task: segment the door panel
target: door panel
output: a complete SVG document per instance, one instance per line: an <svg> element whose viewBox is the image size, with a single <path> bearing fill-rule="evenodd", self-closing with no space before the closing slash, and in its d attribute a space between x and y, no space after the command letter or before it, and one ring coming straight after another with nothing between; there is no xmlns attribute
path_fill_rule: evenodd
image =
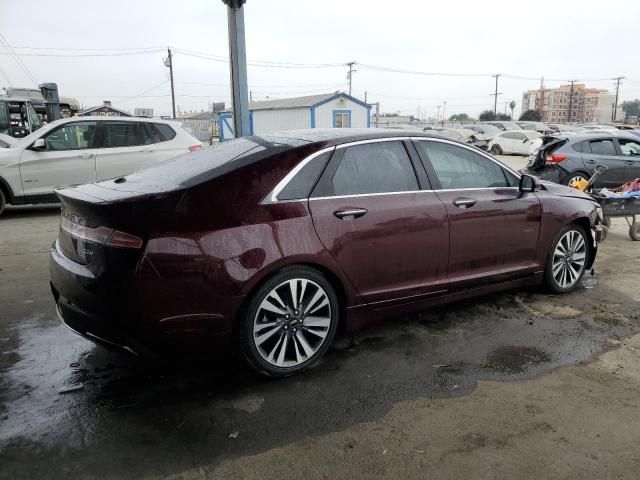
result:
<svg viewBox="0 0 640 480"><path fill-rule="evenodd" d="M450 288L466 288L480 283L495 282L516 275L527 274L542 267L535 262L541 218L541 209L539 201L535 194L522 194L515 185L519 179L496 161L469 148L443 141L421 140L414 142L438 196L445 206L449 222L450 237L448 271Z"/></svg>
<svg viewBox="0 0 640 480"><path fill-rule="evenodd" d="M617 140L625 164L625 168L623 182L624 183L640 177L640 142L633 139L618 138Z"/></svg>
<svg viewBox="0 0 640 480"><path fill-rule="evenodd" d="M95 138L96 122L87 122L67 123L47 133L42 137L45 142L45 150L24 149L20 158L20 172L22 180L24 195L37 195L52 194L55 187L66 185L73 185L95 181L95 167L96 149L91 148Z"/></svg>
<svg viewBox="0 0 640 480"><path fill-rule="evenodd" d="M155 162L156 146L152 144L143 126L139 122L109 121L103 121L103 148L99 150L96 160L96 174L97 180L102 180L131 173Z"/></svg>
<svg viewBox="0 0 640 480"><path fill-rule="evenodd" d="M461 190L442 190L437 192L438 197L443 201L448 215L450 227L450 257L448 269L452 288L465 287L470 283L498 281L502 275L510 275L517 272L524 273L541 268L536 262L536 256L541 217L541 209L538 198L533 193L521 194L516 187L491 189ZM472 201L472 205L465 206L464 200Z"/></svg>
<svg viewBox="0 0 640 480"><path fill-rule="evenodd" d="M309 201L309 207L318 236L366 302L381 302L427 294L446 289L449 233L446 212L443 204L432 191L421 191L420 186L426 178L423 166L414 164L405 147L414 147L397 140L384 140L337 149L323 173ZM420 184L416 173L416 167L420 167Z"/></svg>
<svg viewBox="0 0 640 480"><path fill-rule="evenodd" d="M601 187L613 188L618 186L624 182L626 165L625 160L622 156L618 155L614 140L609 138L605 139L591 140L583 146L582 158L584 163L588 170L587 173L592 174L597 166L601 164L608 168L606 172L600 176L596 182L596 186Z"/></svg>
<svg viewBox="0 0 640 480"><path fill-rule="evenodd" d="M449 233L446 212L443 204L433 192L420 191L405 193L310 199L309 205L316 230L323 244L330 252L366 302L375 302L423 294L446 289ZM333 212L365 208L366 213L358 218L349 217L339 218Z"/></svg>

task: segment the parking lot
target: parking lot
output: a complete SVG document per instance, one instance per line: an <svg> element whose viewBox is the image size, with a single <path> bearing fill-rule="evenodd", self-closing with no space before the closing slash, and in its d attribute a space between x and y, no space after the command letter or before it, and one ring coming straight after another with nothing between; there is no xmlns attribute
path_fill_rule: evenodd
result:
<svg viewBox="0 0 640 480"><path fill-rule="evenodd" d="M594 276L586 275L579 290L565 296L552 296L539 289L516 290L386 321L383 325L338 338L321 364L306 374L271 382L248 371L224 349L191 355L179 354L161 363L150 364L104 350L66 330L57 320L48 282L48 247L58 234L58 206L9 208L0 220L0 478L194 478L408 478L538 478L543 465L546 478L638 478L640 426L637 398L640 393L640 289L640 245L628 239L625 221L616 218L596 262ZM525 165L522 157L503 157L516 169Z"/></svg>

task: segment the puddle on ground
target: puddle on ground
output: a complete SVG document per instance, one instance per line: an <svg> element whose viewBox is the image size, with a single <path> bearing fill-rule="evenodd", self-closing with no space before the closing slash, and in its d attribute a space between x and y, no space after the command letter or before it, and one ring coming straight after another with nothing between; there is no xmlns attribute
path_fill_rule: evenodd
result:
<svg viewBox="0 0 640 480"><path fill-rule="evenodd" d="M486 369L494 371L515 374L523 373L541 364L550 362L551 358L547 353L537 348L532 347L512 346L502 346L491 351L487 356L482 366Z"/></svg>

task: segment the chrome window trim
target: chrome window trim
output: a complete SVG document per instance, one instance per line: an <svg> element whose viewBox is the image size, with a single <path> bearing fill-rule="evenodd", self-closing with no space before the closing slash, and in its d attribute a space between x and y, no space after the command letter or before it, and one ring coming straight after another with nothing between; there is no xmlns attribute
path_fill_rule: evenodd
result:
<svg viewBox="0 0 640 480"><path fill-rule="evenodd" d="M277 197L280 193L301 170L311 161L315 158L327 152L334 150L336 146L333 146L324 148L313 153L306 157L293 168L274 188L262 201L261 204L280 203L305 200L307 198L297 199L279 200Z"/></svg>
<svg viewBox="0 0 640 480"><path fill-rule="evenodd" d="M261 204L287 203L295 202L333 199L366 197L371 196L394 195L412 193L420 193L424 192L431 193L439 191L460 191L483 190L508 189L517 189L520 187L485 187L479 188L441 189L437 190L431 189L394 192L385 192L334 196L302 198L298 199L278 200L278 195L299 172L312 160L318 156L330 151L346 148L353 146L365 144L407 140L414 141L431 141L449 144L463 148L486 158L502 168L506 169L518 179L520 179L521 175L506 165L500 162L484 152L472 147L442 138L430 137L400 136L398 137L388 137L362 140L350 142L324 148L313 153L306 157L291 170L272 190L262 201Z"/></svg>
<svg viewBox="0 0 640 480"><path fill-rule="evenodd" d="M433 141L450 144L456 146L466 149L470 151L486 158L502 168L504 168L513 174L519 179L522 176L508 166L495 159L486 153L478 149L462 144L454 142L444 139L440 138L418 137L414 137L410 140L427 141ZM486 188L516 188L514 187L483 187ZM468 189L461 189L464 190L470 190Z"/></svg>

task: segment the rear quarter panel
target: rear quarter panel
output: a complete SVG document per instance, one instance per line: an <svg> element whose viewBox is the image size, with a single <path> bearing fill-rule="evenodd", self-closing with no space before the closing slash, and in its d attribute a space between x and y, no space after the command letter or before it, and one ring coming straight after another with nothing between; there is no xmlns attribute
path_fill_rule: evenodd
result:
<svg viewBox="0 0 640 480"><path fill-rule="evenodd" d="M309 152L285 152L277 159L263 161L238 170L188 190L176 210L176 229L152 236L148 241L138 274L141 286L140 297L148 322L159 322L174 317L200 316L213 326L213 333L225 333L230 330L246 296L266 278L285 266L293 264L307 264L328 272L342 285L348 305L358 303L357 295L340 269L321 243L314 229L309 212L307 200L263 205L262 200L281 179Z"/></svg>

